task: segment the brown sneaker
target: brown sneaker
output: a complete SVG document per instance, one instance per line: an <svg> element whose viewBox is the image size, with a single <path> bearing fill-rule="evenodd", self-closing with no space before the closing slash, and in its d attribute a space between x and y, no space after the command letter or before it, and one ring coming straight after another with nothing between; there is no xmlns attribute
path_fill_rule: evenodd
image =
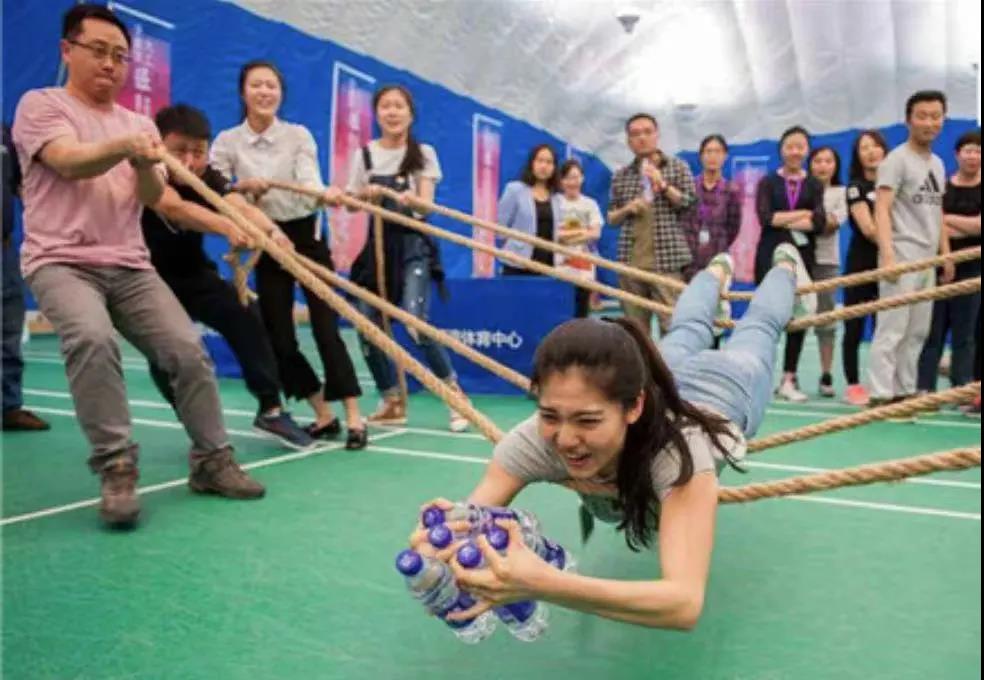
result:
<svg viewBox="0 0 984 680"><path fill-rule="evenodd" d="M123 458L112 461L100 470L101 482L101 492L100 515L103 521L110 525L121 527L132 526L137 520L140 510L139 500L136 493L136 487L138 476L137 468L133 461Z"/></svg>
<svg viewBox="0 0 984 680"><path fill-rule="evenodd" d="M382 400L378 409L366 419L369 424L376 425L405 425L407 422L407 406L405 401L400 397L387 397Z"/></svg>
<svg viewBox="0 0 984 680"><path fill-rule="evenodd" d="M50 429L50 424L42 419L32 412L24 409L14 409L4 413L2 427L3 431L44 431Z"/></svg>
<svg viewBox="0 0 984 680"><path fill-rule="evenodd" d="M231 447L226 447L209 455L192 458L189 486L194 493L214 494L233 499L257 499L265 496L265 488L238 465L234 459Z"/></svg>

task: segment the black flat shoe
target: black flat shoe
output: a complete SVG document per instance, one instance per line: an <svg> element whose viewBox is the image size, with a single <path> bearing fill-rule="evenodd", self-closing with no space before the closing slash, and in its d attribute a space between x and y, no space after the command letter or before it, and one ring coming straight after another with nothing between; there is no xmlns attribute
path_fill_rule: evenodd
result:
<svg viewBox="0 0 984 680"><path fill-rule="evenodd" d="M342 433L342 428L339 419L335 418L334 420L319 428L313 423L308 425L304 428L308 435L315 439L324 439L328 440L337 438Z"/></svg>
<svg viewBox="0 0 984 680"><path fill-rule="evenodd" d="M349 429L345 446L346 449L351 450L360 450L366 448L369 442L367 428L364 427L359 429Z"/></svg>

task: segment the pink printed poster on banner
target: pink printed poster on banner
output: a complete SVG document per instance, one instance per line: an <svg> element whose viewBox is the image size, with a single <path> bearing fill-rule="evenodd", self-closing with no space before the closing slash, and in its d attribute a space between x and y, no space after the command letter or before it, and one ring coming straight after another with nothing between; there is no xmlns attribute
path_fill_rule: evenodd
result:
<svg viewBox="0 0 984 680"><path fill-rule="evenodd" d="M472 213L478 218L493 222L497 221L497 213L502 137L501 128L503 122L480 114L473 114L473 200ZM492 278L495 274L495 258L488 254L473 250L473 278ZM485 229L473 228L473 238L483 243L495 246L495 234Z"/></svg>
<svg viewBox="0 0 984 680"><path fill-rule="evenodd" d="M152 36L145 32L143 23L131 23L130 27L132 35L131 58L127 80L119 96L119 104L135 112L151 117L171 103L171 81L170 42L162 38Z"/></svg>
<svg viewBox="0 0 984 680"><path fill-rule="evenodd" d="M344 188L348 183L351 158L371 140L373 120L372 97L376 79L341 62L334 62L331 128L330 180L333 185ZM352 213L341 207L330 210L330 245L335 266L340 273L349 274L353 262L365 244L367 236L368 218L364 213Z"/></svg>
<svg viewBox="0 0 984 680"><path fill-rule="evenodd" d="M737 156L732 159L732 178L742 189L742 221L738 235L730 250L735 266L734 281L742 283L754 283L755 255L761 232L756 209L756 193L759 182L768 172L768 156L747 157Z"/></svg>

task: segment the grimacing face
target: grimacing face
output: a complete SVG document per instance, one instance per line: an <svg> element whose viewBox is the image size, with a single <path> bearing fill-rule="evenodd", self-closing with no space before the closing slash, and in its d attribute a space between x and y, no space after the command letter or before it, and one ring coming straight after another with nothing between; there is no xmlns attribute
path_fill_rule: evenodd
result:
<svg viewBox="0 0 984 680"><path fill-rule="evenodd" d="M617 468L618 459L624 446L629 425L637 421L642 413L642 395L633 408L627 409L620 403L611 401L599 390L589 382L581 369L573 367L564 371L551 373L539 386L538 397L539 432L554 453L563 462L572 479L585 480L597 477L613 475Z"/></svg>
<svg viewBox="0 0 984 680"><path fill-rule="evenodd" d="M113 103L126 82L128 70L129 48L124 34L116 25L103 20L88 18L82 21L80 34L73 39L61 41L61 56L68 70L69 83L94 101L102 103Z"/></svg>
<svg viewBox="0 0 984 680"><path fill-rule="evenodd" d="M209 140L199 139L177 132L169 132L163 139L163 143L168 152L174 156L187 168L200 178L204 173L208 165L209 149ZM173 177L174 181L179 182L179 178Z"/></svg>

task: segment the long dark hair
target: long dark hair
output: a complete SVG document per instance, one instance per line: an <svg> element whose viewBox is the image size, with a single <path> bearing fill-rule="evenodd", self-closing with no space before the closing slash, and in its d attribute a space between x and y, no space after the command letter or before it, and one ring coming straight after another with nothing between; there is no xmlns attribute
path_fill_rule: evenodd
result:
<svg viewBox="0 0 984 680"><path fill-rule="evenodd" d="M397 174L407 177L422 170L426 164L421 146L409 129L407 136L407 149ZM398 92L404 99L409 109L412 119L416 116L414 100L409 90L405 86L394 84L389 84L383 86L376 91L373 97L372 106L375 114L382 96L390 92Z"/></svg>
<svg viewBox="0 0 984 680"><path fill-rule="evenodd" d="M860 144L864 137L868 137L880 147L887 156L889 150L887 142L881 132L876 129L868 129L860 132L854 142L852 149L852 156L849 168L849 181L859 181L864 179L864 168L859 155Z"/></svg>
<svg viewBox="0 0 984 680"><path fill-rule="evenodd" d="M273 72L279 83L281 90L281 100L280 105L282 108L287 96L287 86L283 75L279 68L273 62L266 60L252 60L243 65L240 70L239 77L239 91L241 102L241 108L242 118L245 119L247 115L244 92L247 77L251 71L260 68L266 68Z"/></svg>
<svg viewBox="0 0 984 680"><path fill-rule="evenodd" d="M649 546L658 527L658 499L653 484L652 468L658 456L679 454L681 472L673 486L685 485L694 474L693 458L683 431L684 427L695 425L704 430L732 467L737 465L720 437L730 437L728 420L706 413L681 398L676 388L674 378L649 336L636 321L622 318L609 320L576 319L563 323L548 334L535 351L531 389L535 396L550 376L574 367L580 369L588 382L604 394L607 399L629 409L635 405L640 394L644 394L643 410L639 419L628 427L624 446L618 458L616 483L618 496L625 516L617 529L624 530L627 544L632 551Z"/></svg>
<svg viewBox="0 0 984 680"><path fill-rule="evenodd" d="M807 166L807 171L810 172L814 158L821 152L828 151L832 154L834 161L834 170L830 180L830 186L842 186L843 183L840 176L841 170L841 159L839 153L832 146L824 145L812 149L808 157Z"/></svg>
<svg viewBox="0 0 984 680"><path fill-rule="evenodd" d="M544 143L536 146L531 150L521 173L520 180L529 186L535 186L537 180L533 171L533 165L536 157L542 149L546 149L550 151L554 161L554 171L551 177L546 181L547 187L552 193L559 191L559 178L558 157L556 152L550 144Z"/></svg>

